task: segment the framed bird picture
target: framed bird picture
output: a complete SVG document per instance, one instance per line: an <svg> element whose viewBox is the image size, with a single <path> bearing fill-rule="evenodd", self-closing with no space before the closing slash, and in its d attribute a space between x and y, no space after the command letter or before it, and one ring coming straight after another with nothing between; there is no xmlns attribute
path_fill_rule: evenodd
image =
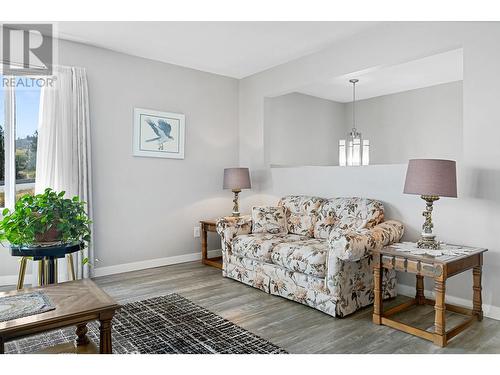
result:
<svg viewBox="0 0 500 375"><path fill-rule="evenodd" d="M185 127L185 114L165 112L141 108L134 108L134 139L133 152L134 156L153 157L167 158L184 159Z"/></svg>

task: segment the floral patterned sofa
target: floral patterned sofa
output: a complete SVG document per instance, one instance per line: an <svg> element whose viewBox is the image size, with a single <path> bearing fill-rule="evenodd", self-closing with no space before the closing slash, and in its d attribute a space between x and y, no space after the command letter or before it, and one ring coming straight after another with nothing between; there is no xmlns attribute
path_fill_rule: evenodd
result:
<svg viewBox="0 0 500 375"><path fill-rule="evenodd" d="M375 200L360 198L340 198L326 199L309 196L287 196L280 199L277 208L253 208L252 216L224 217L217 220L217 231L222 239L223 265L223 276L237 280L271 294L281 296L312 307L333 316L343 317L373 302L373 283L371 250L400 240L405 228L397 221L384 221L384 209L382 204ZM394 297L396 293L396 277L394 271L385 271L383 278L384 298ZM277 223L282 220L285 226L283 230Z"/></svg>

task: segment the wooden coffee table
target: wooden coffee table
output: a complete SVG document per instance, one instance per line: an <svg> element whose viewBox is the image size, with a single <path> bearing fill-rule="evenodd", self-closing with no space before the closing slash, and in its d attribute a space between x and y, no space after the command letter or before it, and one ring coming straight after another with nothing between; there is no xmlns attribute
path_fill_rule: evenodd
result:
<svg viewBox="0 0 500 375"><path fill-rule="evenodd" d="M100 335L99 352L105 354L112 353L111 323L115 312L121 306L103 291L90 279L85 279L53 285L34 288L27 288L20 291L15 291L0 293L0 297L18 295L33 291L41 291L47 295L56 307L54 310L35 315L29 316L8 321L0 322L0 353L4 353L4 343L12 340L42 332L70 326L76 326L76 346L83 346L89 344L86 324L91 321L100 320Z"/></svg>

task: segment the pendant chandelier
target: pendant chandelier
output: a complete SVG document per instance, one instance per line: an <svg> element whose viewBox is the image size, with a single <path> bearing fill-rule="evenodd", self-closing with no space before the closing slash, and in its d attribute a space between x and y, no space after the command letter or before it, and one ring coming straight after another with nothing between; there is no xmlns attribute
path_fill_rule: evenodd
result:
<svg viewBox="0 0 500 375"><path fill-rule="evenodd" d="M352 79L349 81L353 86L352 115L352 129L347 139L339 139L339 166L352 166L369 165L369 149L370 147L369 140L363 140L360 132L356 128L355 116L356 88L356 84L360 81L357 79Z"/></svg>

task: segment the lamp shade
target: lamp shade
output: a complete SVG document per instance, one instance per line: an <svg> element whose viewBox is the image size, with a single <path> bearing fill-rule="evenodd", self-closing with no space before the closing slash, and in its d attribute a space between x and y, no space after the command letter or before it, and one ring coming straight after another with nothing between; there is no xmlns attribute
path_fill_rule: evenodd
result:
<svg viewBox="0 0 500 375"><path fill-rule="evenodd" d="M250 189L251 187L250 177L248 168L226 168L224 170L223 189Z"/></svg>
<svg viewBox="0 0 500 375"><path fill-rule="evenodd" d="M404 189L404 193L411 194L445 197L457 197L456 168L456 162L452 160L428 159L411 159L408 164Z"/></svg>

